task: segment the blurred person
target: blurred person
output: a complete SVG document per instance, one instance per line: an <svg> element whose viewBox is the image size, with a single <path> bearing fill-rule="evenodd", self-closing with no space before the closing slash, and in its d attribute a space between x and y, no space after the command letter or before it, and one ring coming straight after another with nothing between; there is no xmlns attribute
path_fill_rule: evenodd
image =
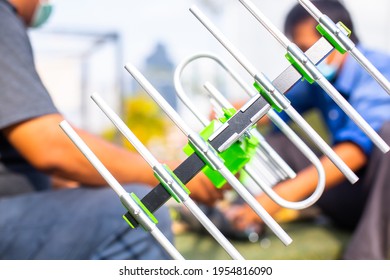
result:
<svg viewBox="0 0 390 280"><path fill-rule="evenodd" d="M336 224L353 231L352 238L343 255L343 259L383 259L390 258L390 208L387 204L390 200L390 154L384 154L376 148L370 140L318 85L300 81L287 94L294 108L301 114L316 108L327 125L331 140L332 148L351 169L356 172L360 179L355 185L350 184L326 156L320 158L326 172L326 189L316 205ZM386 142L390 144L390 97L364 69L348 54L343 55L334 50L318 67L330 82L380 135ZM295 201L302 200L313 192L316 186L318 177L315 169L299 151L277 130L266 139L294 170L299 171L296 178L279 183L273 189L286 200ZM354 31L352 20L347 10L339 1L319 0L313 2L323 13L328 15L335 22L341 21L352 30L351 38L363 53L386 77L390 79L390 57L383 53L365 48L359 41ZM296 4L288 14L284 26L286 35L304 51L313 45L320 37L315 28L317 23L301 5ZM226 214L238 231L263 222L247 205L230 208ZM258 195L257 199L270 214L274 214L282 208L265 195ZM286 114L281 114L285 122L289 120Z"/></svg>
<svg viewBox="0 0 390 280"><path fill-rule="evenodd" d="M32 50L26 30L28 27L41 25L50 15L52 9L48 1L30 0L0 0L0 195L0 259L166 259L170 257L150 234L141 229L131 230L121 216L125 211L115 193L106 186L106 182L59 127L59 123L64 119L53 103L35 69ZM150 167L138 153L133 153L107 142L83 130L75 128L78 133L97 155L119 182L125 185L128 192L133 192L142 198L157 182ZM207 204L211 204L222 196L203 175L194 178L189 185L193 198ZM162 207L156 214L159 221L159 227L172 242L171 221L166 207ZM56 177L56 182L76 182L59 190L54 190L51 186L51 177Z"/></svg>

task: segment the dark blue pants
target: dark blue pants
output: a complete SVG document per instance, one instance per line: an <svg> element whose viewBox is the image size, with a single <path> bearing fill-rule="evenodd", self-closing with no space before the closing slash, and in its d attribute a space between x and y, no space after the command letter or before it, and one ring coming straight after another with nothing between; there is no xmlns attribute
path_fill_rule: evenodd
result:
<svg viewBox="0 0 390 280"><path fill-rule="evenodd" d="M134 259L171 259L168 255L152 236L141 228L131 230L127 223L121 217L126 212L115 192L109 188L79 188L65 190L36 192L4 198L0 198L0 259ZM162 207L156 214L158 221L157 227L172 241L171 223L167 208ZM141 186L132 185L125 188L129 192L133 192L141 198L151 189Z"/></svg>
<svg viewBox="0 0 390 280"><path fill-rule="evenodd" d="M384 154L375 147L369 158L366 166L356 174L359 176L359 181L353 185L346 181L339 185L324 192L317 204L325 214L333 220L338 225L353 231L352 237L350 243L347 247L343 257L346 259L390 259L390 253L390 153ZM301 170L309 164L306 158L282 135L278 133L266 138L267 140L294 170ZM390 123L388 122L382 128L379 134L390 145Z"/></svg>

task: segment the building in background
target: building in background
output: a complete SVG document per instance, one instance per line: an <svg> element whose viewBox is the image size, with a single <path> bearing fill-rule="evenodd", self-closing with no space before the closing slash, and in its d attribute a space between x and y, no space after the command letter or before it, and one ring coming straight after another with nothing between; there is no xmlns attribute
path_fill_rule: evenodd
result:
<svg viewBox="0 0 390 280"><path fill-rule="evenodd" d="M173 108L177 110L177 97L174 86L173 86L174 64L169 54L169 51L164 43L158 41L153 49L151 54L147 56L142 67L142 71L144 75L148 78L151 83L162 95Z"/></svg>

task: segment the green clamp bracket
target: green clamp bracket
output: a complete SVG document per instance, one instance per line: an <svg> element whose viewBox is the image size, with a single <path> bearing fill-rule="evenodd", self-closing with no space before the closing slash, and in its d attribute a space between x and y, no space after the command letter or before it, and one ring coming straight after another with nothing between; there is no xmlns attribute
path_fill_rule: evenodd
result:
<svg viewBox="0 0 390 280"><path fill-rule="evenodd" d="M342 54L344 54L348 51L347 50L340 42L336 37L334 34L332 34L325 29L320 23L316 28L320 34L330 42L335 48L337 50ZM337 23L337 26L345 31L348 37L350 37L351 33L352 33L350 29L347 27L341 22L341 21Z"/></svg>
<svg viewBox="0 0 390 280"><path fill-rule="evenodd" d="M311 84L314 83L315 80L311 74L309 73L298 59L289 53L288 52L285 56L287 59L296 70L301 74L303 78Z"/></svg>
<svg viewBox="0 0 390 280"><path fill-rule="evenodd" d="M234 174L237 174L251 159L255 153L255 150L259 143L258 139L252 136L251 138L245 137L242 141L233 143L228 149L219 154L224 161L225 166ZM205 175L209 178L216 188L220 188L226 184L226 180L217 170L213 170L210 166L206 165L202 170ZM210 124L201 131L200 135L205 141L213 134L215 130L216 120L213 120ZM228 109L224 109L224 117L220 118L220 122L226 122L237 111L233 108ZM187 144L183 149L185 153L189 156L195 152L191 145Z"/></svg>
<svg viewBox="0 0 390 280"><path fill-rule="evenodd" d="M158 222L158 220L156 218L147 208L138 197L134 193L130 193L131 198L138 204L145 213L150 218L153 223L157 224ZM127 212L126 214L122 216L124 220L128 223L131 228L135 228L136 226L131 223L127 216L128 215L130 214L132 216L130 212Z"/></svg>
<svg viewBox="0 0 390 280"><path fill-rule="evenodd" d="M162 176L159 175L155 170L154 175L159 181L171 196L173 198L179 203L181 203L181 201L179 197L177 196L175 192ZM190 191L181 181L171 169L165 164L163 164L164 169L169 173L171 177L175 180L186 193L188 194L192 193Z"/></svg>
<svg viewBox="0 0 390 280"><path fill-rule="evenodd" d="M278 112L282 112L283 110L281 106L271 95L266 91L262 85L260 85L256 80L253 85L256 89L262 96L272 107L274 109Z"/></svg>
<svg viewBox="0 0 390 280"><path fill-rule="evenodd" d="M219 121L222 123L224 123L228 121L237 111L235 108L222 108L224 115L224 116L219 118Z"/></svg>

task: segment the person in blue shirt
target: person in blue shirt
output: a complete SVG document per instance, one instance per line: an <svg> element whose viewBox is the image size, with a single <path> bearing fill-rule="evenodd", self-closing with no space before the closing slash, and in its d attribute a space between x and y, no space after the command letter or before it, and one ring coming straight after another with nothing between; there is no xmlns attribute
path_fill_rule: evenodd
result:
<svg viewBox="0 0 390 280"><path fill-rule="evenodd" d="M360 179L355 185L351 185L326 156L320 158L326 172L326 190L317 203L323 212L339 225L354 230L351 240L342 258L349 259L390 259L390 208L387 204L390 199L390 156L379 151L370 140L318 85L301 81L286 94L293 106L302 114L312 109L318 110L328 129L332 148L351 169L356 172ZM319 66L321 71L356 110L382 137L386 142L390 144L390 97L364 69L348 54L343 55L334 50ZM313 192L317 183L316 171L281 133L273 133L268 138L269 142L295 170L299 170L296 178L282 182L275 186L274 190L287 200L296 201L301 200ZM352 30L352 39L367 58L389 79L390 75L390 55L367 49L360 43L354 31L352 19L345 7L338 1L318 0L312 2L335 22L341 21ZM318 24L298 3L289 13L285 22L285 32L304 52L317 41L320 35L314 27ZM244 229L262 222L259 217L246 205L233 207L227 214L237 229ZM281 208L264 194L256 198L272 215ZM289 120L285 114L280 114L284 119Z"/></svg>

